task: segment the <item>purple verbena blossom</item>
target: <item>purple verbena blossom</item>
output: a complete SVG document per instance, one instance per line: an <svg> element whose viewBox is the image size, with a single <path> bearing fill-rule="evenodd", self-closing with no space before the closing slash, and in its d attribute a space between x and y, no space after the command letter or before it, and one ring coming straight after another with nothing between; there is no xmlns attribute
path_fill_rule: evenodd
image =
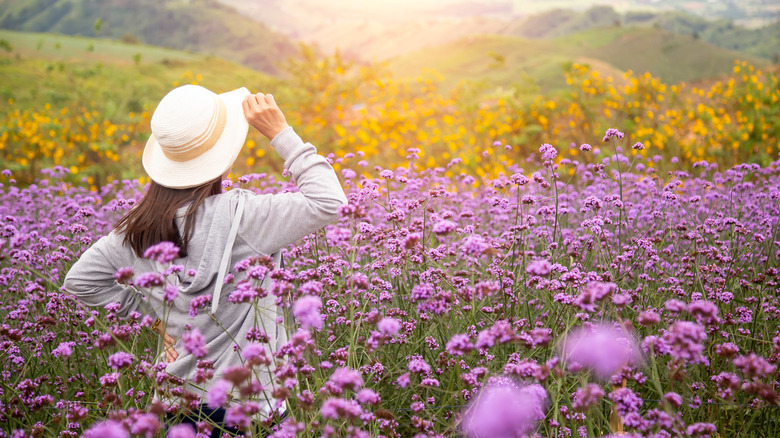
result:
<svg viewBox="0 0 780 438"><path fill-rule="evenodd" d="M318 296L307 295L297 299L293 307L293 315L300 324L303 329L308 330L312 328L319 330L321 330L323 326L323 322L320 311L322 305L322 301Z"/></svg>
<svg viewBox="0 0 780 438"><path fill-rule="evenodd" d="M161 264L166 264L171 262L179 256L179 248L173 243L168 241L164 241L151 246L144 251L143 257L146 258L151 259Z"/></svg>
<svg viewBox="0 0 780 438"><path fill-rule="evenodd" d="M196 357L201 358L209 354L205 347L205 338L197 327L193 327L191 330L183 332L181 337L185 350Z"/></svg>
<svg viewBox="0 0 780 438"><path fill-rule="evenodd" d="M390 317L383 317L377 324L377 329L382 333L388 335L394 335L398 333L401 327L400 323L397 319Z"/></svg>
<svg viewBox="0 0 780 438"><path fill-rule="evenodd" d="M108 361L109 366L115 369L119 369L130 366L134 360L134 356L132 354L120 351L109 356Z"/></svg>

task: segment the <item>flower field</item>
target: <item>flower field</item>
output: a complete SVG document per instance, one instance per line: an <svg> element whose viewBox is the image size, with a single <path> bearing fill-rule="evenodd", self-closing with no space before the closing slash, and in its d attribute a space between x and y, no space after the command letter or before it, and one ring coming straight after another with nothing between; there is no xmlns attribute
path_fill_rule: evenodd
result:
<svg viewBox="0 0 780 438"><path fill-rule="evenodd" d="M151 318L136 314L126 321L115 316L115 306L90 310L59 289L66 270L143 192L138 180L112 181L90 190L90 182L74 183L68 168L43 169L33 184L24 184L9 170L2 173L0 258L2 369L0 414L1 436L196 436L193 430L165 425L199 402L228 407L226 421L254 436L350 436L588 437L608 435L671 437L777 436L780 432L777 365L780 360L780 167L771 120L766 118L767 140L751 148L776 148L764 164L717 165L717 158L703 159L693 150L688 170L658 170L667 165L654 139L665 131L608 131L579 139L572 148L544 144L506 166L487 167L482 177L461 156L435 157L405 139L402 158L384 167L371 167L369 152L340 150L330 156L342 177L350 204L343 207L338 222L287 249L285 268L269 273L264 257L238 262L229 305L254 306L260 297L272 295L285 310L289 341L276 349L260 326L240 355L245 360L204 394L188 393L155 359L161 352ZM259 375L272 373L271 403L288 406L288 420L276 430L260 416ZM232 186L266 193L295 188L291 182L257 172L233 179ZM202 346L195 331L177 347L197 355ZM214 379L209 363L198 363L198 381ZM137 281L144 273L119 272L120 281ZM206 301L192 304L192 312L208 313ZM503 142L491 140L492 151L510 151ZM509 132L485 132L481 138L501 138ZM258 281L267 273L273 280L266 290ZM171 403L153 402L153 393L164 394ZM721 134L694 134L699 142ZM704 119L681 115L680 124ZM717 114L706 123L723 122ZM732 129L747 129L735 120Z"/></svg>
<svg viewBox="0 0 780 438"><path fill-rule="evenodd" d="M110 83L112 74L130 74L124 70L100 72L75 66L46 73L47 80L60 82L76 89L85 88L102 99L85 92L83 96L69 95L58 88L55 100L29 107L17 107L13 98L0 108L0 154L19 182L32 183L40 169L61 165L72 171L66 179L74 183L86 178L94 190L109 181L142 175L139 156L148 135L149 118L157 99L173 87L192 82L221 92L242 83L254 91L273 91L288 119L306 140L339 157L360 151L371 165L393 166L405 162L406 148L420 148L420 164L428 168L444 167L453 159L460 158L466 171L480 178L493 178L513 164L524 166L523 160L541 144L554 142L562 158L599 162L605 156L580 157L576 146L591 141L609 128L619 128L647 147L630 153L646 158L659 154L667 159L651 164L661 170L684 168L701 159L716 163L723 169L742 163L767 164L776 157L780 135L780 87L776 70L763 71L743 62L736 62L731 76L694 84L666 84L650 75L628 72L619 76L606 76L585 65L573 64L566 70L567 88L544 94L509 90L486 90L472 83L446 90L435 74L409 81L393 77L378 67L357 66L337 56L320 59L311 54L286 66L288 79L275 83L226 82L227 72L210 72L205 76L186 70L164 89L142 76L122 77L128 83L138 83L138 90L95 88L96 76ZM237 174L281 170L276 162L266 156L265 140L251 132L245 153L235 167ZM667 165L672 156L681 160L681 164ZM44 88L36 94L54 94ZM457 174L444 171L449 178Z"/></svg>

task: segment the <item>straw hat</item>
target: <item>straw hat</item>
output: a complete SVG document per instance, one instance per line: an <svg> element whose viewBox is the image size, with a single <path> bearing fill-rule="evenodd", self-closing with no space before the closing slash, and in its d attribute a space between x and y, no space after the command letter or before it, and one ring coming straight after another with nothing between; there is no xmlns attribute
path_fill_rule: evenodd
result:
<svg viewBox="0 0 780 438"><path fill-rule="evenodd" d="M247 136L248 124L243 112L242 103L244 97L250 94L246 87L217 95L203 87L194 85L184 85L171 91L161 100L151 119L151 135L145 147L142 160L144 168L152 180L165 187L181 189L195 187L216 179L227 171L238 157Z"/></svg>

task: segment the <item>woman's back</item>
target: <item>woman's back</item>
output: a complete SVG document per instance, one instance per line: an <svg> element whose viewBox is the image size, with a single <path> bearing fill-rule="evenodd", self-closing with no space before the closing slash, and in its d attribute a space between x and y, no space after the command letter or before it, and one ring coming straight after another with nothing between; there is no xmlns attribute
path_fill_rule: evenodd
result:
<svg viewBox="0 0 780 438"><path fill-rule="evenodd" d="M235 263L254 256L265 255L273 257L272 267L278 267L282 248L334 220L346 199L334 171L312 145L305 143L289 127L274 137L271 145L285 160L285 165L297 183L300 192L269 195L258 195L246 190L236 189L206 198L196 211L193 231L188 242L186 257L175 258L170 264L161 264L153 260L138 257L120 232L115 231L100 240L84 253L68 274L64 287L89 305L102 306L112 302L120 302L119 316L125 317L134 311L160 318L166 326L167 333L177 339L190 339L194 330L202 334L206 353L200 358L196 345L186 346L180 340L175 347L180 356L172 363L168 364L167 371L193 383L197 360L208 360L214 363L215 378L205 384L206 389L229 367L242 363L238 351L257 330L264 332L271 341L270 350L285 342L284 327L276 320L281 316L273 294L251 302L228 302L235 285L223 284L215 314L210 299L224 275L234 271ZM140 292L117 283L114 275L118 270L130 267L135 274L134 281ZM181 266L167 276L168 284L159 285L158 277L144 273L166 271L172 264ZM177 229L182 229L187 206L182 206L177 213ZM271 384L267 376L260 383L269 389ZM196 336L189 343L197 344Z"/></svg>

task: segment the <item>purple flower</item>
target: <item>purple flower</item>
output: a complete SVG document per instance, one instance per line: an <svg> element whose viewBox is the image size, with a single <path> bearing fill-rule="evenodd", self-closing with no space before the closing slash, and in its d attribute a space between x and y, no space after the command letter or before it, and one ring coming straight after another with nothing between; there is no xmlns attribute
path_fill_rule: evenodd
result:
<svg viewBox="0 0 780 438"><path fill-rule="evenodd" d="M730 342L726 342L716 346L716 354L721 357L728 358L736 356L740 350L738 346Z"/></svg>
<svg viewBox="0 0 780 438"><path fill-rule="evenodd" d="M639 412L639 408L642 406L643 402L641 398L629 388L618 388L609 394L609 398L615 403L615 409L621 417L624 417L630 413L635 413Z"/></svg>
<svg viewBox="0 0 780 438"><path fill-rule="evenodd" d="M563 347L562 356L568 362L569 367L576 370L582 367L592 370L598 377L603 379L608 378L624 366L633 365L638 361L638 353L636 344L633 338L623 330L610 325L603 324L594 326L592 328L582 327L568 334Z"/></svg>
<svg viewBox="0 0 780 438"><path fill-rule="evenodd" d="M346 168L344 169L342 169L342 175L343 175L345 179L352 179L356 177L357 175L352 169Z"/></svg>
<svg viewBox="0 0 780 438"><path fill-rule="evenodd" d="M166 438L195 438L196 434L194 429L192 425L188 424L179 424L173 426L169 428L167 433Z"/></svg>
<svg viewBox="0 0 780 438"><path fill-rule="evenodd" d="M120 369L131 365L135 357L132 354L120 351L109 356L108 361L109 366L115 369Z"/></svg>
<svg viewBox="0 0 780 438"><path fill-rule="evenodd" d="M671 312L676 313L682 312L682 311L686 310L686 306L684 302L674 299L672 299L665 302L665 308Z"/></svg>
<svg viewBox="0 0 780 438"><path fill-rule="evenodd" d="M408 364L408 368L411 372L419 374L426 375L431 372L431 368L424 359L419 358L415 358L410 360Z"/></svg>
<svg viewBox="0 0 780 438"><path fill-rule="evenodd" d="M374 391L368 388L364 388L359 391L356 395L357 400L362 404L371 404L378 405L381 401L381 397Z"/></svg>
<svg viewBox="0 0 780 438"><path fill-rule="evenodd" d="M709 324L719 322L718 313L718 307L714 303L707 301L694 301L688 305L687 311L700 322L704 321Z"/></svg>
<svg viewBox="0 0 780 438"><path fill-rule="evenodd" d="M178 289L177 287L172 285L168 285L165 289L164 296L165 297L163 297L166 302L170 302L174 301L178 294Z"/></svg>
<svg viewBox="0 0 780 438"><path fill-rule="evenodd" d="M501 382L490 384L481 391L467 407L461 426L462 430L466 436L474 438L490 437L495 438L509 438L523 436L531 431L540 420L545 416L544 411L547 398L545 389L538 385L531 385L524 387L519 387L515 384Z"/></svg>
<svg viewBox="0 0 780 438"><path fill-rule="evenodd" d="M672 406L677 408L683 405L683 401L682 397L678 394L674 392L669 392L664 395L664 400L665 400Z"/></svg>
<svg viewBox="0 0 780 438"><path fill-rule="evenodd" d="M575 391L572 403L572 406L575 411L582 412L586 412L593 406L601 402L605 394L603 390L598 384L588 383L584 388L580 388Z"/></svg>
<svg viewBox="0 0 780 438"><path fill-rule="evenodd" d="M243 428L247 428L251 426L251 419L244 410L242 406L234 406L227 409L225 413L224 421L226 425L233 427Z"/></svg>
<svg viewBox="0 0 780 438"><path fill-rule="evenodd" d="M717 375L709 379L716 383L718 390L718 395L724 399L730 399L736 390L740 388L741 379L734 374L726 372L722 372Z"/></svg>
<svg viewBox="0 0 780 438"><path fill-rule="evenodd" d="M394 335L398 333L400 329L401 325L397 319L390 317L386 317L377 322L377 329L382 333L388 335Z"/></svg>
<svg viewBox="0 0 780 438"><path fill-rule="evenodd" d="M323 326L323 322L320 311L322 304L322 300L317 296L307 295L298 299L293 306L293 315L300 324L303 329L308 330L312 328L319 330L321 330Z"/></svg>
<svg viewBox="0 0 780 438"><path fill-rule="evenodd" d="M718 436L717 429L715 425L711 423L694 423L696 424L689 425L686 429L686 434L691 437L702 438L709 438L713 436Z"/></svg>
<svg viewBox="0 0 780 438"><path fill-rule="evenodd" d="M602 140L604 142L608 141L611 137L614 137L618 139L618 140L622 140L624 137L624 133L621 132L616 129L612 128L611 128L606 131L605 135Z"/></svg>
<svg viewBox="0 0 780 438"><path fill-rule="evenodd" d="M155 433L162 427L156 415L146 413L135 415L132 419L130 429L131 433L135 435L141 435L147 438L152 438Z"/></svg>
<svg viewBox="0 0 780 438"><path fill-rule="evenodd" d="M84 434L83 437L88 438L129 438L130 434L124 427L121 422L111 420L99 423L98 423L89 428Z"/></svg>
<svg viewBox="0 0 780 438"><path fill-rule="evenodd" d="M118 283L122 284L126 284L134 275L134 271L132 267L123 267L116 271L114 277Z"/></svg>
<svg viewBox="0 0 780 438"><path fill-rule="evenodd" d="M703 356L704 348L703 342L707 337L704 329L701 325L687 321L677 321L671 327L661 338L664 343L669 347L669 353L674 357L688 363L709 364L707 358Z"/></svg>
<svg viewBox="0 0 780 438"><path fill-rule="evenodd" d="M479 256L483 254L486 249L488 249L489 245L482 236L472 234L465 238L461 247L460 247L462 251L468 255L473 256Z"/></svg>
<svg viewBox="0 0 780 438"><path fill-rule="evenodd" d="M643 143L639 142L637 142L631 147L636 150L643 150L644 148L644 147Z"/></svg>
<svg viewBox="0 0 780 438"><path fill-rule="evenodd" d="M344 418L356 418L363 412L359 404L353 400L346 400L338 398L331 398L322 403L320 410L320 414L325 418L336 420Z"/></svg>
<svg viewBox="0 0 780 438"><path fill-rule="evenodd" d="M212 409L215 409L224 405L228 398L228 395L231 389L232 384L226 380L220 379L209 388L206 394L207 406Z"/></svg>
<svg viewBox="0 0 780 438"><path fill-rule="evenodd" d="M418 284L413 287L410 295L413 300L418 301L425 300L431 297L434 293L434 289L431 285L425 284Z"/></svg>
<svg viewBox="0 0 780 438"><path fill-rule="evenodd" d="M437 379L428 377L427 378L423 378L420 383L421 386L434 387L439 387L440 383Z"/></svg>
<svg viewBox="0 0 780 438"><path fill-rule="evenodd" d="M583 144L578 148L582 151L590 151L592 150L592 146L588 144Z"/></svg>
<svg viewBox="0 0 780 438"><path fill-rule="evenodd" d="M149 247L149 248L144 251L143 257L154 260L162 264L166 264L171 262L179 256L179 248L173 243L168 241L164 241Z"/></svg>
<svg viewBox="0 0 780 438"><path fill-rule="evenodd" d="M264 346L258 343L250 343L243 348L241 353L244 359L248 361L252 365L261 365L259 364L269 363L266 350Z"/></svg>
<svg viewBox="0 0 780 438"><path fill-rule="evenodd" d="M454 334L451 338L446 345L446 349L449 354L456 356L462 356L467 353L474 349L474 345L470 341L469 336L464 334Z"/></svg>
<svg viewBox="0 0 780 438"><path fill-rule="evenodd" d="M526 270L529 274L543 277L548 275L552 271L552 266L549 261L545 260L537 260L529 263Z"/></svg>
<svg viewBox="0 0 780 438"><path fill-rule="evenodd" d="M357 391L364 384L359 372L349 368L344 367L336 369L329 379L329 381L343 389L350 389L353 391Z"/></svg>
<svg viewBox="0 0 780 438"><path fill-rule="evenodd" d="M582 309L588 312L594 312L596 308L596 303L611 295L616 289L616 285L613 283L590 282L582 293L575 299L574 303Z"/></svg>
<svg viewBox="0 0 780 438"><path fill-rule="evenodd" d="M106 387L116 385L120 376L121 375L117 372L112 372L114 373L109 373L104 375L99 378L99 380L102 386Z"/></svg>
<svg viewBox="0 0 780 438"><path fill-rule="evenodd" d="M523 186L529 183L530 179L521 173L514 173L510 178L510 182L519 186Z"/></svg>
<svg viewBox="0 0 780 438"><path fill-rule="evenodd" d="M656 324L660 321L660 315L654 311L651 310L642 312L638 315L637 320L640 324L644 326L648 326Z"/></svg>
<svg viewBox="0 0 780 438"><path fill-rule="evenodd" d="M776 366L771 364L761 356L758 356L752 352L747 356L740 356L733 360L734 365L749 379L769 376L774 375L777 370Z"/></svg>
<svg viewBox="0 0 780 438"><path fill-rule="evenodd" d="M542 159L546 161L548 160L552 160L558 155L558 151L552 145L548 144L542 144L539 150Z"/></svg>
<svg viewBox="0 0 780 438"><path fill-rule="evenodd" d="M541 381L545 379L548 372L532 359L524 359L521 361L508 363L504 368L504 372L508 375L515 376L524 379L532 378L538 381Z"/></svg>
<svg viewBox="0 0 780 438"><path fill-rule="evenodd" d="M443 235L451 233L457 229L457 224L449 220L444 219L435 223L432 228L433 233L439 235Z"/></svg>
<svg viewBox="0 0 780 438"><path fill-rule="evenodd" d="M396 381L401 388L405 388L409 385L410 381L410 374L407 372L398 377Z"/></svg>
<svg viewBox="0 0 780 438"><path fill-rule="evenodd" d="M136 286L143 288L161 286L165 283L165 279L160 273L156 272L146 272L148 273L141 274L135 281Z"/></svg>
<svg viewBox="0 0 780 438"><path fill-rule="evenodd" d="M69 342L63 342L59 344L57 348L52 351L52 355L56 357L60 356L67 357L71 356L72 352L72 348L76 343L71 341Z"/></svg>
<svg viewBox="0 0 780 438"><path fill-rule="evenodd" d="M346 228L338 227L329 227L326 232L326 237L328 241L334 244L341 242L346 242L350 240L351 234L350 230Z"/></svg>
<svg viewBox="0 0 780 438"><path fill-rule="evenodd" d="M198 314L198 310L202 308L206 307L211 303L212 299L212 295L204 295L193 298L190 302L189 307L189 316L194 319Z"/></svg>
<svg viewBox="0 0 780 438"><path fill-rule="evenodd" d="M190 330L183 333L181 338L186 351L198 358L206 356L208 352L205 347L205 338L197 327L195 327Z"/></svg>

